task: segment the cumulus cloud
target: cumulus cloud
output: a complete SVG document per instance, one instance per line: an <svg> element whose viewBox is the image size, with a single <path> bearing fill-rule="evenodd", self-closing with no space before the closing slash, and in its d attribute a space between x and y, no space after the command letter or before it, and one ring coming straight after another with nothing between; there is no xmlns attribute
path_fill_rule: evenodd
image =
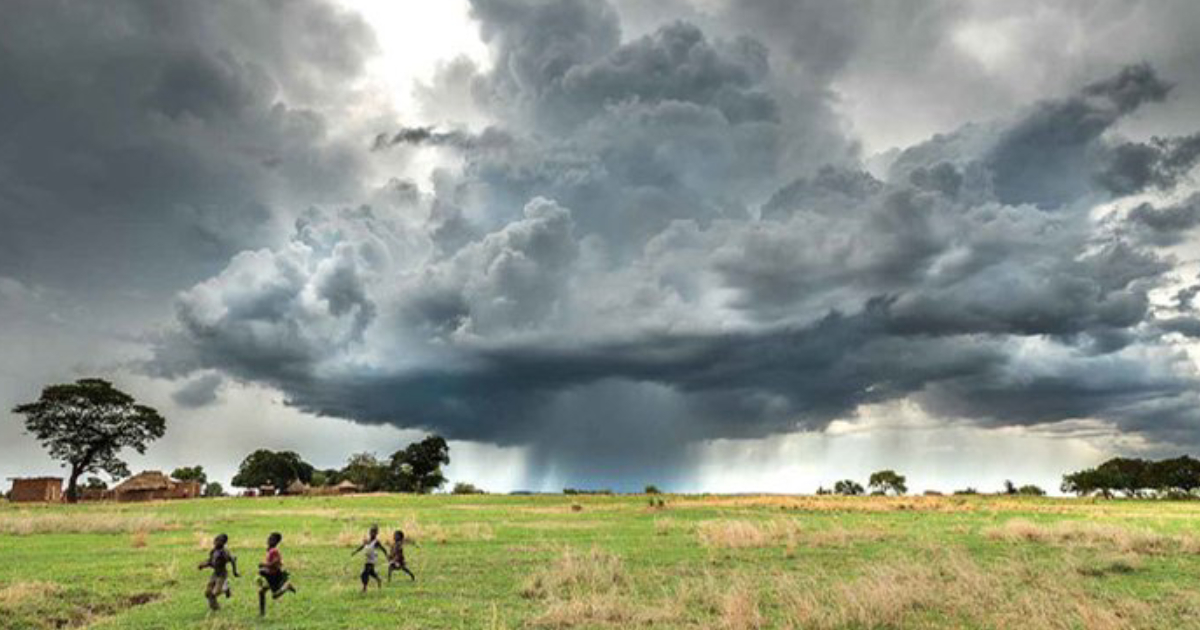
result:
<svg viewBox="0 0 1200 630"><path fill-rule="evenodd" d="M72 287L108 296L127 284L156 297L176 293L174 323L155 335L145 370L172 383L174 404L191 408L214 403L228 380L273 387L295 408L361 423L433 430L455 439L526 447L531 468L565 480L625 485L684 476L693 445L819 429L879 405L900 404L937 418L985 427L1099 424L1153 441L1194 444L1197 375L1179 343L1197 335L1193 287L1180 286L1178 253L1200 223L1191 175L1200 153L1195 129L1132 134L1130 128L1193 94L1186 46L1176 59L1155 44L1152 64L1097 53L1092 38L1080 44L1097 62L1004 82L1036 47L978 47L979 41L1029 42L1002 29L1027 23L1011 10L969 3L676 2L644 6L577 0L474 0L469 4L491 63L451 60L415 91L421 117L355 110L375 38L360 18L315 0L274 5L210 4L203 9L123 3L73 8L18 1L0 24L1 129L0 156L0 308L29 299L33 287ZM863 84L876 88L874 113L898 128L951 119L939 133L881 157L863 155ZM426 177L393 170L422 150L437 158ZM1104 3L1078 23L1109 24L1123 13ZM1076 9L1047 8L1052 26ZM1185 30L1153 11L1146 23ZM987 113L966 125L961 112Z"/></svg>
<svg viewBox="0 0 1200 630"><path fill-rule="evenodd" d="M0 232L0 269L19 269L26 280L97 293L135 287L139 292L170 293L220 269L212 262L271 239L279 217L291 215L295 205L357 198L358 147L333 136L327 116L337 105L329 96L345 89L360 75L374 46L373 34L362 20L317 0L272 5L217 2L200 6L169 6L127 1L85 6L18 1L7 5L1 29L0 78L6 89L0 112L5 141L0 144L0 179L6 225Z"/></svg>
<svg viewBox="0 0 1200 630"><path fill-rule="evenodd" d="M374 148L436 146L455 150L463 161L393 205L311 214L281 247L242 252L225 270L181 295L178 327L159 342L152 368L170 376L210 369L277 387L301 410L363 422L435 430L457 439L527 446L535 463L573 477L633 483L644 474L680 474L689 444L823 428L867 405L906 400L937 416L993 427L1095 420L1158 439L1178 440L1194 422L1196 373L1156 323L1151 291L1165 284L1173 262L1148 246L1137 230L1176 235L1193 226L1189 218L1136 209L1117 230L1091 215L1091 203L1121 191L1100 185L1097 170L1119 145L1105 134L1140 107L1166 99L1171 85L1147 65L1135 65L1004 118L956 129L901 152L885 175L871 175L836 122L834 103L820 82L784 86L769 47L749 37L712 37L697 25L674 21L624 41L617 13L601 2L476 0L473 11L496 62L491 70L464 73L475 106L488 114L491 126L481 134L414 126L377 136ZM1154 171L1177 179L1188 159L1185 141L1155 144ZM832 75L841 60L812 58L809 72Z"/></svg>
<svg viewBox="0 0 1200 630"><path fill-rule="evenodd" d="M218 390L225 380L218 374L205 374L183 385L172 394L172 399L181 406L187 408L195 408L207 406L218 400Z"/></svg>

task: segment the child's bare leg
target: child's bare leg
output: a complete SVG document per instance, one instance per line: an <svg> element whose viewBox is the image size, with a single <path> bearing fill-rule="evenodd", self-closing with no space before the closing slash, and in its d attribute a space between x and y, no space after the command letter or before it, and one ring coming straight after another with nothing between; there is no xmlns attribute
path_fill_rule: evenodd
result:
<svg viewBox="0 0 1200 630"><path fill-rule="evenodd" d="M289 581L277 591L273 592L273 598L278 599L284 595L288 593L296 593L296 590L293 585Z"/></svg>
<svg viewBox="0 0 1200 630"><path fill-rule="evenodd" d="M403 566L399 568L410 576L410 580L415 581L415 575L409 570L407 566Z"/></svg>
<svg viewBox="0 0 1200 630"><path fill-rule="evenodd" d="M214 611L218 611L220 607L217 599L216 595L207 590L205 594L210 610Z"/></svg>
<svg viewBox="0 0 1200 630"><path fill-rule="evenodd" d="M392 580L392 575L395 569L393 565L389 565L388 570L388 583L390 584Z"/></svg>
<svg viewBox="0 0 1200 630"><path fill-rule="evenodd" d="M259 610L260 616L265 616L266 608L266 596L267 589L260 589L258 594L259 604Z"/></svg>

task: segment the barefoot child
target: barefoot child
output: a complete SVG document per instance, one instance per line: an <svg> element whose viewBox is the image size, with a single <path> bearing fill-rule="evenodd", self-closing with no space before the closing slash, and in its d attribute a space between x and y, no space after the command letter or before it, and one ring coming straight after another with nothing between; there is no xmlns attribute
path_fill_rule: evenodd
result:
<svg viewBox="0 0 1200 630"><path fill-rule="evenodd" d="M400 530L395 530L393 544L389 555L388 578L389 584L392 578L392 573L397 570L401 570L409 575L411 580L415 580L415 576L409 569L406 564L403 547L406 544L404 532Z"/></svg>
<svg viewBox="0 0 1200 630"><path fill-rule="evenodd" d="M212 568L212 574L209 580L205 591L205 595L211 610L215 611L219 610L218 596L224 592L227 598L231 595L227 567L232 566L234 577L240 577L237 570L236 559L226 548L228 538L226 534L219 534L214 540L213 548L210 552L207 560L199 565L198 569Z"/></svg>
<svg viewBox="0 0 1200 630"><path fill-rule="evenodd" d="M382 582L376 571L375 566L380 550L387 556L387 548L378 538L378 525L372 525L369 530L367 539L351 553L352 557L360 551L365 551L365 564L361 574L362 590L366 593L371 578L376 581L378 588L382 588Z"/></svg>
<svg viewBox="0 0 1200 630"><path fill-rule="evenodd" d="M278 547L282 540L282 535L276 531L268 536L267 545L268 549L265 561L259 565L259 604L260 616L264 616L266 608L266 593L270 590L273 599L277 599L289 592L296 593L296 589L290 583L288 573L283 570L282 557Z"/></svg>

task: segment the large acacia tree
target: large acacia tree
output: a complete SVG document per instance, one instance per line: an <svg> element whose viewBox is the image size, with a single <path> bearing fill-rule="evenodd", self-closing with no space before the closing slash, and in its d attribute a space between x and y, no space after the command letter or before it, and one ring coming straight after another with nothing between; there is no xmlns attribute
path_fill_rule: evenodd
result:
<svg viewBox="0 0 1200 630"><path fill-rule="evenodd" d="M311 482L314 472L314 467L306 462L294 451L282 451L276 452L265 449L259 449L248 455L242 462L237 473L232 480L232 484L237 487L250 488L271 485L278 490L284 490L294 481L298 480L306 484Z"/></svg>
<svg viewBox="0 0 1200 630"><path fill-rule="evenodd" d="M78 498L77 483L80 476L86 473L104 472L116 478L128 476L129 468L119 456L122 449L131 448L140 454L145 452L148 443L163 436L165 432L165 420L155 409L137 403L133 397L117 389L104 379L88 378L69 384L52 385L45 388L36 402L19 405L13 409L14 413L26 415L25 428L49 450L50 456L65 463L70 469L66 494L70 502Z"/></svg>
<svg viewBox="0 0 1200 630"><path fill-rule="evenodd" d="M449 449L445 439L437 435L431 435L418 442L413 443L392 455L390 465L393 480L392 484L395 489L403 492L428 493L438 489L446 483L441 467L450 463Z"/></svg>

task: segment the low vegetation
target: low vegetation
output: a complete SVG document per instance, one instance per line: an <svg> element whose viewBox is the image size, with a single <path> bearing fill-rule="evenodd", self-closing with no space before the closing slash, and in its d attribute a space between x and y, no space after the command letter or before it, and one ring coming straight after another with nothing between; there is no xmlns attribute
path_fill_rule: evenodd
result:
<svg viewBox="0 0 1200 630"><path fill-rule="evenodd" d="M646 496L580 495L388 495L186 500L130 505L113 503L30 507L0 504L0 629L89 628L528 628L1030 628L1037 629L1190 627L1200 609L1193 577L1200 573L1200 502L1044 498L1024 495L954 496L662 496L664 508L648 507ZM402 528L415 544L406 554L418 580L396 580L381 591L358 593L359 560L348 555L374 522L385 532ZM283 554L301 595L273 604L265 621L257 620L251 575L267 532L284 532ZM207 573L195 570L216 533L226 533L244 571L220 614L210 618L201 594Z"/></svg>

